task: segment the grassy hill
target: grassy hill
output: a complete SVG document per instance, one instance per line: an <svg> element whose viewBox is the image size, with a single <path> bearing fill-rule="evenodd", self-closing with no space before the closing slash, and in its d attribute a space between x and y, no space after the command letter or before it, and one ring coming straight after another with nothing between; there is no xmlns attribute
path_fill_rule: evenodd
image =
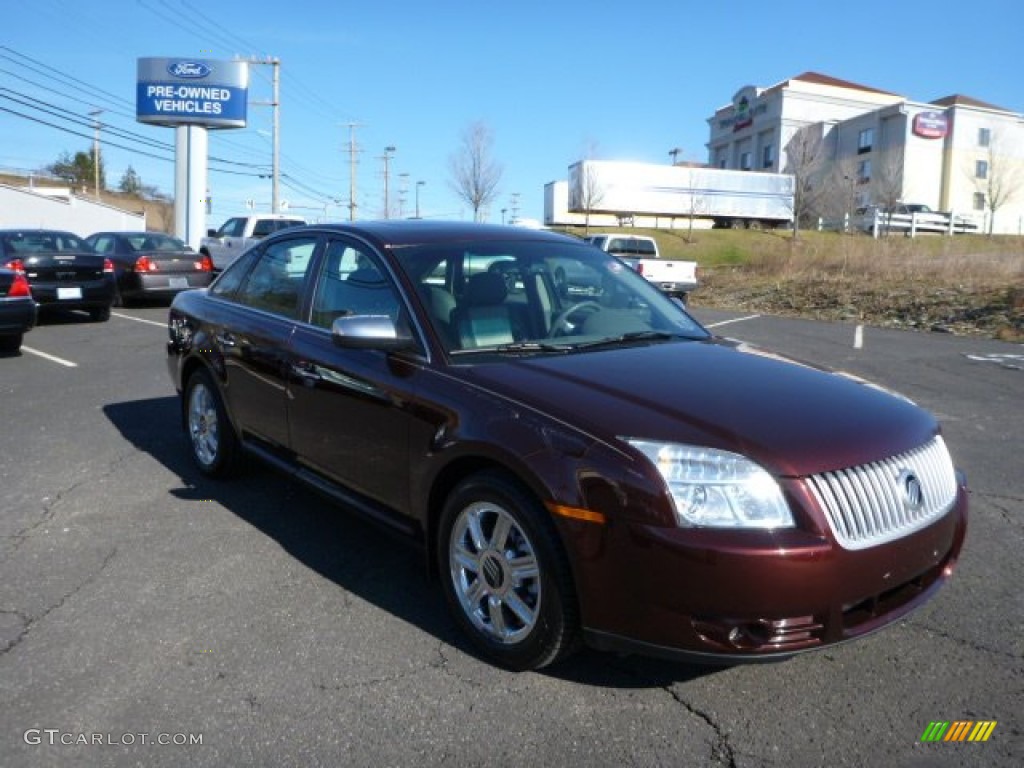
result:
<svg viewBox="0 0 1024 768"><path fill-rule="evenodd" d="M629 230L655 237L663 258L697 260L701 270L701 287L690 297L693 305L889 326L988 336L1009 341L1024 341L1024 237L970 235L923 235L912 239L899 234L875 239L868 236L827 232L800 232L796 240L787 231L702 230L693 231Z"/></svg>

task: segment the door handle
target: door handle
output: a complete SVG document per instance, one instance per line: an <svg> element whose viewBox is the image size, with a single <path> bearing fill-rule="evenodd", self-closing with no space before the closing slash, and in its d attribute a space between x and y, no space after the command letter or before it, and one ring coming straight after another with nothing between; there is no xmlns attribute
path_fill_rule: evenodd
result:
<svg viewBox="0 0 1024 768"><path fill-rule="evenodd" d="M234 335L229 332L225 332L221 333L215 334L215 338L218 343L226 347L232 347L236 346L236 340Z"/></svg>
<svg viewBox="0 0 1024 768"><path fill-rule="evenodd" d="M306 362L300 362L290 365L292 373L296 378L304 383L311 385L322 380L322 378L313 364Z"/></svg>

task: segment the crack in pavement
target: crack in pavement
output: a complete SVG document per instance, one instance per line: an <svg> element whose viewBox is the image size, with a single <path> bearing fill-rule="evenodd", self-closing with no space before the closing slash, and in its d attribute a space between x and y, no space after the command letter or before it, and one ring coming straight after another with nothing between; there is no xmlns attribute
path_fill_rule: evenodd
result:
<svg viewBox="0 0 1024 768"><path fill-rule="evenodd" d="M103 559L98 569L87 577L77 586L63 595L60 599L45 609L38 616L32 616L14 609L0 609L0 615L13 615L21 620L22 626L17 635L4 647L0 649L0 656L5 655L19 645L32 630L34 626L54 612L62 607L82 590L96 580L108 566L117 553L117 547L114 547Z"/></svg>
<svg viewBox="0 0 1024 768"><path fill-rule="evenodd" d="M107 468L98 475L89 475L58 491L43 504L41 517L37 521L14 533L4 537L14 542L10 551L14 553L38 529L45 524L52 521L56 515L56 509L68 496L87 483L91 484L102 481L119 471L122 465L140 452L134 449L117 456L109 462Z"/></svg>
<svg viewBox="0 0 1024 768"><path fill-rule="evenodd" d="M703 721L711 728L716 738L716 742L712 745L711 758L712 762L732 768L737 767L735 752L726 734L722 728L710 714L688 702L669 685L665 685L660 688L667 692L673 699L690 713Z"/></svg>
<svg viewBox="0 0 1024 768"><path fill-rule="evenodd" d="M1020 661L1024 656L1001 649L992 648L972 640L960 637L938 627L924 623L908 622L905 627L911 631L927 633L963 646L975 651L1016 661Z"/></svg>

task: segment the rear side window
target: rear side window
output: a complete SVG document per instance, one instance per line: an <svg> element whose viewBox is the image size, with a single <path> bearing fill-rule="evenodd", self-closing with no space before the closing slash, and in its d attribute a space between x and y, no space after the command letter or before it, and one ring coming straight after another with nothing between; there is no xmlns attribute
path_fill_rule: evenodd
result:
<svg viewBox="0 0 1024 768"><path fill-rule="evenodd" d="M309 268L316 244L315 235L276 240L258 254L257 261L235 294L235 299L240 303L291 318L297 318Z"/></svg>

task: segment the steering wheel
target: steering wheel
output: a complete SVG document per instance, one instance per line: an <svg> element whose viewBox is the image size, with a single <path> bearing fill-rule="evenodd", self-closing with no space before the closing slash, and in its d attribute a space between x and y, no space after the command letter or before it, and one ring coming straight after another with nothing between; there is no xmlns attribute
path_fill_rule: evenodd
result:
<svg viewBox="0 0 1024 768"><path fill-rule="evenodd" d="M594 311L599 311L603 308L599 303L593 300L584 300L571 305L557 315L552 322L551 328L548 333L548 338L553 338L562 335L566 335L571 332L572 328L567 321L573 314L582 309L588 309Z"/></svg>

